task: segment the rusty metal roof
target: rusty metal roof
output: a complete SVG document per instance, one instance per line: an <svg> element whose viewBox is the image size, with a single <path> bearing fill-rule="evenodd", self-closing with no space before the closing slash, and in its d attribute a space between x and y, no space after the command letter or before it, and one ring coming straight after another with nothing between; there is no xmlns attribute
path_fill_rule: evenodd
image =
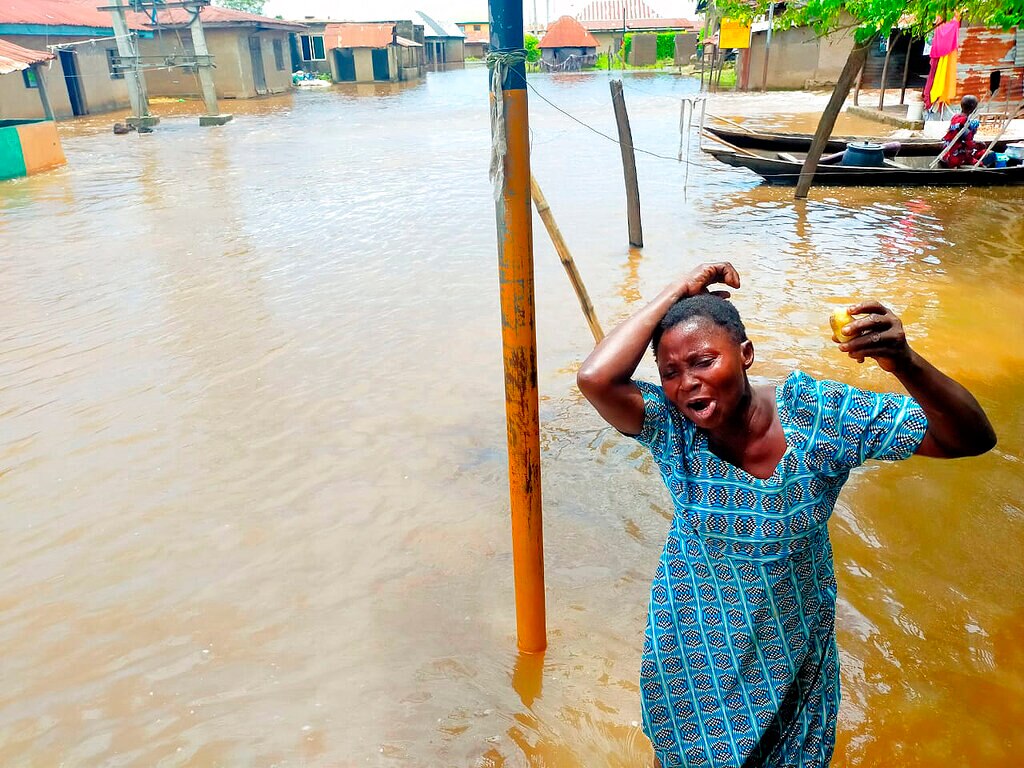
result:
<svg viewBox="0 0 1024 768"><path fill-rule="evenodd" d="M383 48L393 43L395 25L391 23L364 23L343 22L326 24L323 33L324 41L327 49L340 48Z"/></svg>
<svg viewBox="0 0 1024 768"><path fill-rule="evenodd" d="M585 48L590 47L595 48L599 46L598 41L583 26L580 22L569 16L563 16L550 25L539 45L540 48Z"/></svg>
<svg viewBox="0 0 1024 768"><path fill-rule="evenodd" d="M34 64L42 63L56 58L54 54L46 52L24 48L0 38L0 75L27 69Z"/></svg>
<svg viewBox="0 0 1024 768"><path fill-rule="evenodd" d="M109 13L96 10L101 3L96 0L0 0L0 24L63 26L74 26L96 28L112 28L112 19ZM132 24L133 28L141 28L140 24Z"/></svg>
<svg viewBox="0 0 1024 768"><path fill-rule="evenodd" d="M210 5L205 7L201 11L201 17L204 27L227 27L239 25L253 25L265 29L277 29L289 31L300 31L306 28L303 24L262 16L228 8ZM159 13L160 26L169 26L173 27L187 25L191 19L191 14L184 9L170 9ZM146 18L147 26L154 26L148 23Z"/></svg>

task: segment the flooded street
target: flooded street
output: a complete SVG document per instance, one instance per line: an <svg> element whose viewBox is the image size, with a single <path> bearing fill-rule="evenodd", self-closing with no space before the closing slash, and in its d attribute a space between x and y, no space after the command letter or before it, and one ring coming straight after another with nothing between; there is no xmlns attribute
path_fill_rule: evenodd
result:
<svg viewBox="0 0 1024 768"><path fill-rule="evenodd" d="M442 72L409 87L350 87L227 106L237 119L222 129L199 129L195 104L154 105L165 120L151 136L112 136L109 115L61 126L67 167L0 185L0 542L0 764L14 766L650 766L654 757L641 730L637 681L649 587L671 516L670 500L646 451L603 424L575 388L575 370L593 345L570 285L539 221L535 225L549 648L543 659L516 656L493 203L489 181L486 70ZM1024 192L1008 189L827 189L796 206L791 193L700 155L693 135L688 187L679 162L679 97L697 91L697 81L666 75L625 76L635 145L671 159L638 154L645 248L627 248L620 148L530 94L534 168L606 329L700 260L729 258L745 280L735 298L757 351L756 377L780 382L791 368L876 389L898 386L872 365L858 366L833 349L826 324L830 307L874 296L901 311L914 347L977 394L1001 436L998 448L980 459L869 466L851 479L830 524L840 594L837 631L844 684L836 766L1010 766L1024 753L1024 311ZM763 126L810 131L824 94L715 96L710 109ZM549 101L606 134L615 131L606 74L530 78Z"/></svg>

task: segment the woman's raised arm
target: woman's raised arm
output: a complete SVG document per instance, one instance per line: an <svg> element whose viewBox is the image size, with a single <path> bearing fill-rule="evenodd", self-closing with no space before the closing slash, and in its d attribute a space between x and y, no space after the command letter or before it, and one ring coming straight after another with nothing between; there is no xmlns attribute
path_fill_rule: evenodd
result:
<svg viewBox="0 0 1024 768"><path fill-rule="evenodd" d="M676 301L708 290L708 286L720 283L736 288L740 287L739 274L729 262L701 265L684 278L668 286L650 303L618 326L597 345L581 366L577 375L577 383L582 393L607 422L623 433L635 435L642 431L644 419L644 404L641 392L632 381L632 377L644 354L658 323ZM727 291L714 291L717 295L728 296Z"/></svg>
<svg viewBox="0 0 1024 768"><path fill-rule="evenodd" d="M841 329L845 335L858 337L840 345L840 349L861 362L868 357L874 358L883 369L893 374L922 407L928 419L928 428L916 454L939 458L954 458L977 455L986 452L995 446L997 438L989 419L973 395L964 387L937 369L909 346L901 320L892 312L877 301L869 301L850 308L850 315L864 315Z"/></svg>

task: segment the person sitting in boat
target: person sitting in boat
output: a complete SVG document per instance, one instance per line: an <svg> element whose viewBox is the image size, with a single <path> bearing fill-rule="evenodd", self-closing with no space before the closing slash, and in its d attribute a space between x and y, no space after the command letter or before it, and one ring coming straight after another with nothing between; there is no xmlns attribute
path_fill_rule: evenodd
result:
<svg viewBox="0 0 1024 768"><path fill-rule="evenodd" d="M993 158L991 153L985 154L985 146L977 144L974 139L980 124L978 118L972 116L978 106L978 98L973 95L965 95L961 102L961 112L953 117L946 133L943 137L944 146L950 148L940 162L945 168L958 168L964 165L974 165L984 155L983 165L990 165Z"/></svg>

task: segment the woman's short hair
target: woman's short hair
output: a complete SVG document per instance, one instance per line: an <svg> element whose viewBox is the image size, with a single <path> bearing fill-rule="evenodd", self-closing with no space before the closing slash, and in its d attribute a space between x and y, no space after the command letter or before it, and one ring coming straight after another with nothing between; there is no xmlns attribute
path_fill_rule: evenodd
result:
<svg viewBox="0 0 1024 768"><path fill-rule="evenodd" d="M727 300L709 293L703 293L681 299L674 304L657 324L652 335L652 349L656 357L660 340L666 331L693 318L703 318L726 330L737 344L747 340L746 330L738 312L733 304Z"/></svg>

